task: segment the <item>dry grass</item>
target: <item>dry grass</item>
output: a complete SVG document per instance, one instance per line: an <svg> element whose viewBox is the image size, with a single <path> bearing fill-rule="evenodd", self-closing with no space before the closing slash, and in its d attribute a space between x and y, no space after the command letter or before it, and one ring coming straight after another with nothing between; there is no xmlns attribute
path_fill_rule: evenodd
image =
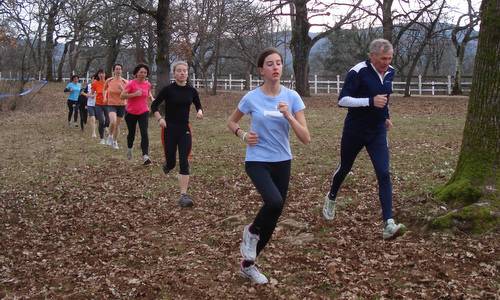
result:
<svg viewBox="0 0 500 300"><path fill-rule="evenodd" d="M320 218L321 199L328 188L332 171L338 162L340 133L345 113L331 97L314 97L306 100L306 115L313 138L311 145L303 146L293 140L294 163L288 202L281 220L292 219L304 225L303 229L280 226L258 263L271 279L271 284L257 288L237 276L239 252L238 247L242 226L251 220L260 205L260 199L243 170L244 146L224 128L226 119L242 94L232 93L202 97L206 118L202 121L194 121L194 157L190 191L196 202L194 209L180 209L176 202L178 195L176 177L161 174L161 153L159 131L154 120L150 125L152 167L143 167L138 156L130 162L125 159L125 150L115 151L90 138L90 132L66 128L65 96L62 85L51 85L30 100L19 103L16 112L1 112L0 120L0 298L136 298L189 299L253 298L258 299L395 298L495 298L498 294L498 234L494 232L479 237L462 234L433 233L423 230L422 225L428 215L447 208L429 198L430 188L446 182L456 164L466 109L466 98L394 98L391 110L395 127L390 136L394 194L394 208L397 219L409 224L410 232L393 242L382 242L380 214L375 177L366 152L361 153L350 176L342 188L337 219L329 225ZM293 238L306 233L312 235L312 240L299 245L293 244ZM126 129L123 125L119 141L124 150Z"/></svg>

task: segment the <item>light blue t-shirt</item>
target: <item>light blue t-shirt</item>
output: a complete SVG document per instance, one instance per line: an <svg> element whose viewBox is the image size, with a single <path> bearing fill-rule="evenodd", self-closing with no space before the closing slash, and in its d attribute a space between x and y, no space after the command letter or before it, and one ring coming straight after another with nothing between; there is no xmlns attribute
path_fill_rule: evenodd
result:
<svg viewBox="0 0 500 300"><path fill-rule="evenodd" d="M72 101L78 101L78 96L79 98L81 88L81 84L79 83L77 83L69 82L66 87L66 89L70 89L72 90L69 95L68 99Z"/></svg>
<svg viewBox="0 0 500 300"><path fill-rule="evenodd" d="M290 127L289 123L278 110L277 106L279 102L286 102L292 114L304 109L305 105L298 93L283 86L281 86L279 95L275 97L265 95L259 87L249 92L243 97L239 103L238 108L242 113L250 115L251 119L251 130L257 133L258 137L258 143L254 146L247 145L245 161L274 162L284 161L292 159L292 155L289 140L289 133Z"/></svg>

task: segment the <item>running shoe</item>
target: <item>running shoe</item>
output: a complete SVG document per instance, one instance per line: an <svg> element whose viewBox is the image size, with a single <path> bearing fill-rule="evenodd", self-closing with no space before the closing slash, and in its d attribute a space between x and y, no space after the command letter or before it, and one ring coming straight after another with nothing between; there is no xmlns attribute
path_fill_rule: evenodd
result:
<svg viewBox="0 0 500 300"><path fill-rule="evenodd" d="M250 225L246 225L244 228L243 234L242 241L240 245L240 252L244 260L253 261L257 260L256 259L257 253L257 246L259 239L259 235L255 234L252 234L249 230Z"/></svg>
<svg viewBox="0 0 500 300"><path fill-rule="evenodd" d="M181 207L192 207L193 205L193 200L186 194L182 194L178 202Z"/></svg>
<svg viewBox="0 0 500 300"><path fill-rule="evenodd" d="M113 140L112 136L108 136L108 137L106 141L106 145L113 146Z"/></svg>
<svg viewBox="0 0 500 300"><path fill-rule="evenodd" d="M105 139L101 139L99 143L99 144L104 145L106 145L106 143Z"/></svg>
<svg viewBox="0 0 500 300"><path fill-rule="evenodd" d="M405 229L406 229L405 225L401 224L396 224L394 220L395 219L388 219L385 223L385 225L383 231L383 239L386 240L393 239L403 234Z"/></svg>
<svg viewBox="0 0 500 300"><path fill-rule="evenodd" d="M146 165L150 165L152 162L149 156L146 154L147 155L143 155L143 164Z"/></svg>
<svg viewBox="0 0 500 300"><path fill-rule="evenodd" d="M130 160L132 159L132 148L128 148L127 151L127 159Z"/></svg>
<svg viewBox="0 0 500 300"><path fill-rule="evenodd" d="M329 198L328 194L327 194L324 199L324 203L322 213L324 218L329 221L334 219L335 215L335 209L336 201Z"/></svg>
<svg viewBox="0 0 500 300"><path fill-rule="evenodd" d="M253 283L260 284L267 284L268 280L266 276L260 272L254 264L248 267L244 267L241 263L240 270L240 275L245 278L250 279Z"/></svg>
<svg viewBox="0 0 500 300"><path fill-rule="evenodd" d="M112 148L118 150L119 148L117 141L113 141L112 146Z"/></svg>

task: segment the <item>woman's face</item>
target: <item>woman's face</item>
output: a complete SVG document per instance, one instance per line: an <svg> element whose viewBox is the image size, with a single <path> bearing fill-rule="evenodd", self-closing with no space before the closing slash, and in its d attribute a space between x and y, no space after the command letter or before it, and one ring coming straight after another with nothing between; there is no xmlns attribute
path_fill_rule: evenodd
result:
<svg viewBox="0 0 500 300"><path fill-rule="evenodd" d="M260 69L261 76L266 80L271 81L279 81L281 77L282 73L282 61L280 55L276 53L275 53L268 55L264 60L263 66Z"/></svg>
<svg viewBox="0 0 500 300"><path fill-rule="evenodd" d="M122 72L122 67L120 65L116 65L114 69L113 69L115 76L121 76Z"/></svg>
<svg viewBox="0 0 500 300"><path fill-rule="evenodd" d="M180 64L176 66L174 72L174 77L176 81L181 82L186 82L188 77L188 70L187 66L183 64Z"/></svg>
<svg viewBox="0 0 500 300"><path fill-rule="evenodd" d="M104 80L105 78L105 73L103 72L99 72L98 75L99 80Z"/></svg>
<svg viewBox="0 0 500 300"><path fill-rule="evenodd" d="M140 68L136 74L136 78L138 79L142 79L142 80L146 79L147 75L148 75L148 71L144 68Z"/></svg>
<svg viewBox="0 0 500 300"><path fill-rule="evenodd" d="M77 83L79 79L78 77L73 77L72 83L73 81L73 83Z"/></svg>

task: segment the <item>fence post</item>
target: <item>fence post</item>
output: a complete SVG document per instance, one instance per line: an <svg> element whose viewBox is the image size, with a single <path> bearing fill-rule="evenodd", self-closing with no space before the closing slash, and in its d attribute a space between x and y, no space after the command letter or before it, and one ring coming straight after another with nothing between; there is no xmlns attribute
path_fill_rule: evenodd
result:
<svg viewBox="0 0 500 300"><path fill-rule="evenodd" d="M448 91L448 95L451 95L451 76L449 75L447 76L448 82L447 87Z"/></svg>
<svg viewBox="0 0 500 300"><path fill-rule="evenodd" d="M330 82L328 79L327 84L327 94L331 93L330 92Z"/></svg>
<svg viewBox="0 0 500 300"><path fill-rule="evenodd" d="M249 90L252 90L252 74L249 74Z"/></svg>
<svg viewBox="0 0 500 300"><path fill-rule="evenodd" d="M39 79L37 80L41 81L41 71L39 71Z"/></svg>
<svg viewBox="0 0 500 300"><path fill-rule="evenodd" d="M317 74L314 75L314 81L315 79L314 83L314 86L315 94L317 94Z"/></svg>
<svg viewBox="0 0 500 300"><path fill-rule="evenodd" d="M213 88L214 86L214 73L212 73L211 80L210 88Z"/></svg>
<svg viewBox="0 0 500 300"><path fill-rule="evenodd" d="M9 79L12 79L12 71L9 71Z"/></svg>
<svg viewBox="0 0 500 300"><path fill-rule="evenodd" d="M432 81L432 95L435 95L435 83L436 82Z"/></svg>
<svg viewBox="0 0 500 300"><path fill-rule="evenodd" d="M2 73L0 71L0 80L2 80Z"/></svg>
<svg viewBox="0 0 500 300"><path fill-rule="evenodd" d="M241 81L240 90L243 90L244 89L244 85L243 81Z"/></svg>
<svg viewBox="0 0 500 300"><path fill-rule="evenodd" d="M340 75L338 75L336 76L337 82L336 80L337 90L337 94L340 94Z"/></svg>
<svg viewBox="0 0 500 300"><path fill-rule="evenodd" d="M419 95L422 95L422 77L419 73L418 78L418 85Z"/></svg>
<svg viewBox="0 0 500 300"><path fill-rule="evenodd" d="M232 76L233 75L229 74L229 90L232 90Z"/></svg>

